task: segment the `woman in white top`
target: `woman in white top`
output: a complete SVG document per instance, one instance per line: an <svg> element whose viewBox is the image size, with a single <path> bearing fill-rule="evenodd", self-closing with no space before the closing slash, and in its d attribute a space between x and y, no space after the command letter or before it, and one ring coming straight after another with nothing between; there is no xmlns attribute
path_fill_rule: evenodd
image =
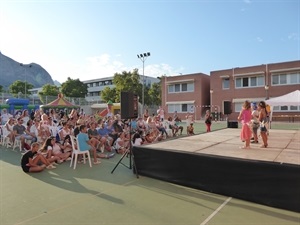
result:
<svg viewBox="0 0 300 225"><path fill-rule="evenodd" d="M129 139L128 141L125 137L125 133L123 132L122 132L118 134L118 137L116 141L115 142L114 146L117 153L122 154L126 152L127 149L128 151L129 145Z"/></svg>
<svg viewBox="0 0 300 225"><path fill-rule="evenodd" d="M141 137L140 133L136 133L133 135L132 142L133 147L134 146L138 146L142 145L144 141L143 140Z"/></svg>
<svg viewBox="0 0 300 225"><path fill-rule="evenodd" d="M62 142L65 138L67 135L71 135L72 133L71 129L69 127L68 122L64 121L63 120L62 125L63 127L60 129L58 134L59 134L60 141Z"/></svg>
<svg viewBox="0 0 300 225"><path fill-rule="evenodd" d="M2 125L4 125L8 122L9 118L12 118L13 116L7 112L7 109L3 109L2 111L1 118Z"/></svg>
<svg viewBox="0 0 300 225"><path fill-rule="evenodd" d="M30 118L29 113L27 109L24 109L22 112L21 116L23 120L23 124L26 128L27 126L27 122L28 122Z"/></svg>
<svg viewBox="0 0 300 225"><path fill-rule="evenodd" d="M55 137L52 136L48 138L47 139L44 144L42 148L42 154L48 159L54 159L56 162L61 163L71 155L66 156L68 155L67 154L63 155L64 153L61 152L61 150L60 146L56 145L56 141Z"/></svg>
<svg viewBox="0 0 300 225"><path fill-rule="evenodd" d="M10 144L14 143L15 137L13 129L14 124L15 126L15 122L14 118L9 118L5 125L4 126L3 135L9 137L10 141L9 145L12 145Z"/></svg>
<svg viewBox="0 0 300 225"><path fill-rule="evenodd" d="M47 114L43 113L45 114L42 114L41 119L38 126L38 134L40 135L38 135L40 139L39 140L43 143L47 138L51 136L50 130L49 127L48 118Z"/></svg>

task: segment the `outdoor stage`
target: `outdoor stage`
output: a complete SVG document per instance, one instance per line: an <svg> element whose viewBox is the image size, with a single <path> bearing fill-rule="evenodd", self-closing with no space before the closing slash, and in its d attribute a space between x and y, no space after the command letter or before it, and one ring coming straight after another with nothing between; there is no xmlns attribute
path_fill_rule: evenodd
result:
<svg viewBox="0 0 300 225"><path fill-rule="evenodd" d="M138 174L186 186L206 191L220 194L274 207L300 212L300 131L292 130L270 130L269 140L269 144L268 148L260 148L260 144L251 144L251 149L239 149L243 144L239 137L240 129L227 128L225 129L203 134L173 139L143 146L133 147L134 159Z"/></svg>

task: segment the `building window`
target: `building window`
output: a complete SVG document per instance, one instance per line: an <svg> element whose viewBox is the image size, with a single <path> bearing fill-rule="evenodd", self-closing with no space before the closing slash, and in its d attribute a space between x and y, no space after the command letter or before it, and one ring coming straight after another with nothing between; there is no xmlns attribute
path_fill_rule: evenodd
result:
<svg viewBox="0 0 300 225"><path fill-rule="evenodd" d="M300 72L294 72L292 73L282 74L278 74L272 75L272 85L276 86L277 85L281 85L296 84L300 84Z"/></svg>
<svg viewBox="0 0 300 225"><path fill-rule="evenodd" d="M229 83L230 85L229 80L229 78L226 78L222 79L222 88L225 89L229 89L230 88Z"/></svg>
<svg viewBox="0 0 300 225"><path fill-rule="evenodd" d="M280 78L280 84L287 84L287 75L281 75Z"/></svg>
<svg viewBox="0 0 300 225"><path fill-rule="evenodd" d="M169 85L168 87L168 91L169 93L173 93L174 91L174 85Z"/></svg>
<svg viewBox="0 0 300 225"><path fill-rule="evenodd" d="M248 87L249 86L248 82L249 84L249 78L242 78L242 86L244 87Z"/></svg>
<svg viewBox="0 0 300 225"><path fill-rule="evenodd" d="M186 113L190 111L194 106L193 104L169 104L168 107L168 113L174 113L176 111L179 113Z"/></svg>
<svg viewBox="0 0 300 225"><path fill-rule="evenodd" d="M273 109L274 112L300 112L300 105L298 106L274 106Z"/></svg>
<svg viewBox="0 0 300 225"><path fill-rule="evenodd" d="M299 74L297 73L292 73L290 76L290 82L291 84L295 84L299 83L300 72Z"/></svg>
<svg viewBox="0 0 300 225"><path fill-rule="evenodd" d="M236 112L240 112L242 108L243 102L236 102L234 105L234 111Z"/></svg>
<svg viewBox="0 0 300 225"><path fill-rule="evenodd" d="M181 84L177 84L169 85L168 88L168 93L186 92L193 92L194 90L194 83L183 83Z"/></svg>
<svg viewBox="0 0 300 225"><path fill-rule="evenodd" d="M265 84L264 80L264 76L253 76L249 77L237 77L235 80L235 87L238 88L256 87L263 87Z"/></svg>
<svg viewBox="0 0 300 225"><path fill-rule="evenodd" d="M182 104L182 108L181 111L183 112L187 112L188 111L188 107L187 104Z"/></svg>

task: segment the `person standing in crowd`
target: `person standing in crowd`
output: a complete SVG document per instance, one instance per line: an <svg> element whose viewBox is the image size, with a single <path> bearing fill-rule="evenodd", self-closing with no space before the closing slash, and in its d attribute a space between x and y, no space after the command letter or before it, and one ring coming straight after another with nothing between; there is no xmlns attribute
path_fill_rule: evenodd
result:
<svg viewBox="0 0 300 225"><path fill-rule="evenodd" d="M2 125L4 125L8 122L9 118L13 118L13 116L6 111L8 110L4 108L2 111L1 117L1 121Z"/></svg>
<svg viewBox="0 0 300 225"><path fill-rule="evenodd" d="M113 107L113 102L109 100L107 103L107 112L105 116L108 117L112 117L110 118L114 117L114 115L112 107Z"/></svg>
<svg viewBox="0 0 300 225"><path fill-rule="evenodd" d="M242 123L242 127L240 136L242 141L245 141L245 145L240 148L244 149L250 149L250 141L252 134L252 132L250 128L250 124L252 116L251 111L251 106L250 102L246 100L243 104L242 109L239 114L238 119Z"/></svg>
<svg viewBox="0 0 300 225"><path fill-rule="evenodd" d="M178 115L176 110L173 115L173 120L176 122L181 122L181 120Z"/></svg>
<svg viewBox="0 0 300 225"><path fill-rule="evenodd" d="M149 116L149 114L148 109L145 109L143 116L143 120L146 121L147 121L147 120Z"/></svg>
<svg viewBox="0 0 300 225"><path fill-rule="evenodd" d="M266 108L266 103L264 101L260 101L258 105L259 114L259 118L258 119L260 123L260 132L263 142L264 143L260 146L263 148L267 148L268 144L267 128L266 126L268 122L267 113L268 115Z"/></svg>
<svg viewBox="0 0 300 225"><path fill-rule="evenodd" d="M251 124L252 126L253 140L251 143L258 143L258 136L257 132L260 125L259 122L258 117L259 119L259 113L257 109L257 104L255 103L251 103L252 113L252 117Z"/></svg>
<svg viewBox="0 0 300 225"><path fill-rule="evenodd" d="M189 112L187 112L186 119L186 123L188 127L191 123L195 122L193 120L193 115Z"/></svg>
<svg viewBox="0 0 300 225"><path fill-rule="evenodd" d="M165 112L163 108L161 107L163 106L159 106L159 110L158 108L157 112L158 117L159 115L159 119L162 123L164 120Z"/></svg>
<svg viewBox="0 0 300 225"><path fill-rule="evenodd" d="M206 110L205 119L206 130L207 132L211 132L212 117L210 113L210 110Z"/></svg>

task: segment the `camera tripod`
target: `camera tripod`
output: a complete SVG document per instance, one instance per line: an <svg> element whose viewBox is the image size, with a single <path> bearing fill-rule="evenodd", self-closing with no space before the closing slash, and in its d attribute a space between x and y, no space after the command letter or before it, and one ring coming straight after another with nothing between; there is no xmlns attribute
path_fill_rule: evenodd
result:
<svg viewBox="0 0 300 225"><path fill-rule="evenodd" d="M112 173L114 172L117 167L121 164L129 169L134 169L133 171L136 175L137 178L139 178L138 173L135 162L134 157L134 155L132 149L131 131L131 122L130 120L129 127L129 145L129 149L128 149L124 152L122 156L116 165L111 172ZM123 163L122 161L125 157L129 157L129 166Z"/></svg>

